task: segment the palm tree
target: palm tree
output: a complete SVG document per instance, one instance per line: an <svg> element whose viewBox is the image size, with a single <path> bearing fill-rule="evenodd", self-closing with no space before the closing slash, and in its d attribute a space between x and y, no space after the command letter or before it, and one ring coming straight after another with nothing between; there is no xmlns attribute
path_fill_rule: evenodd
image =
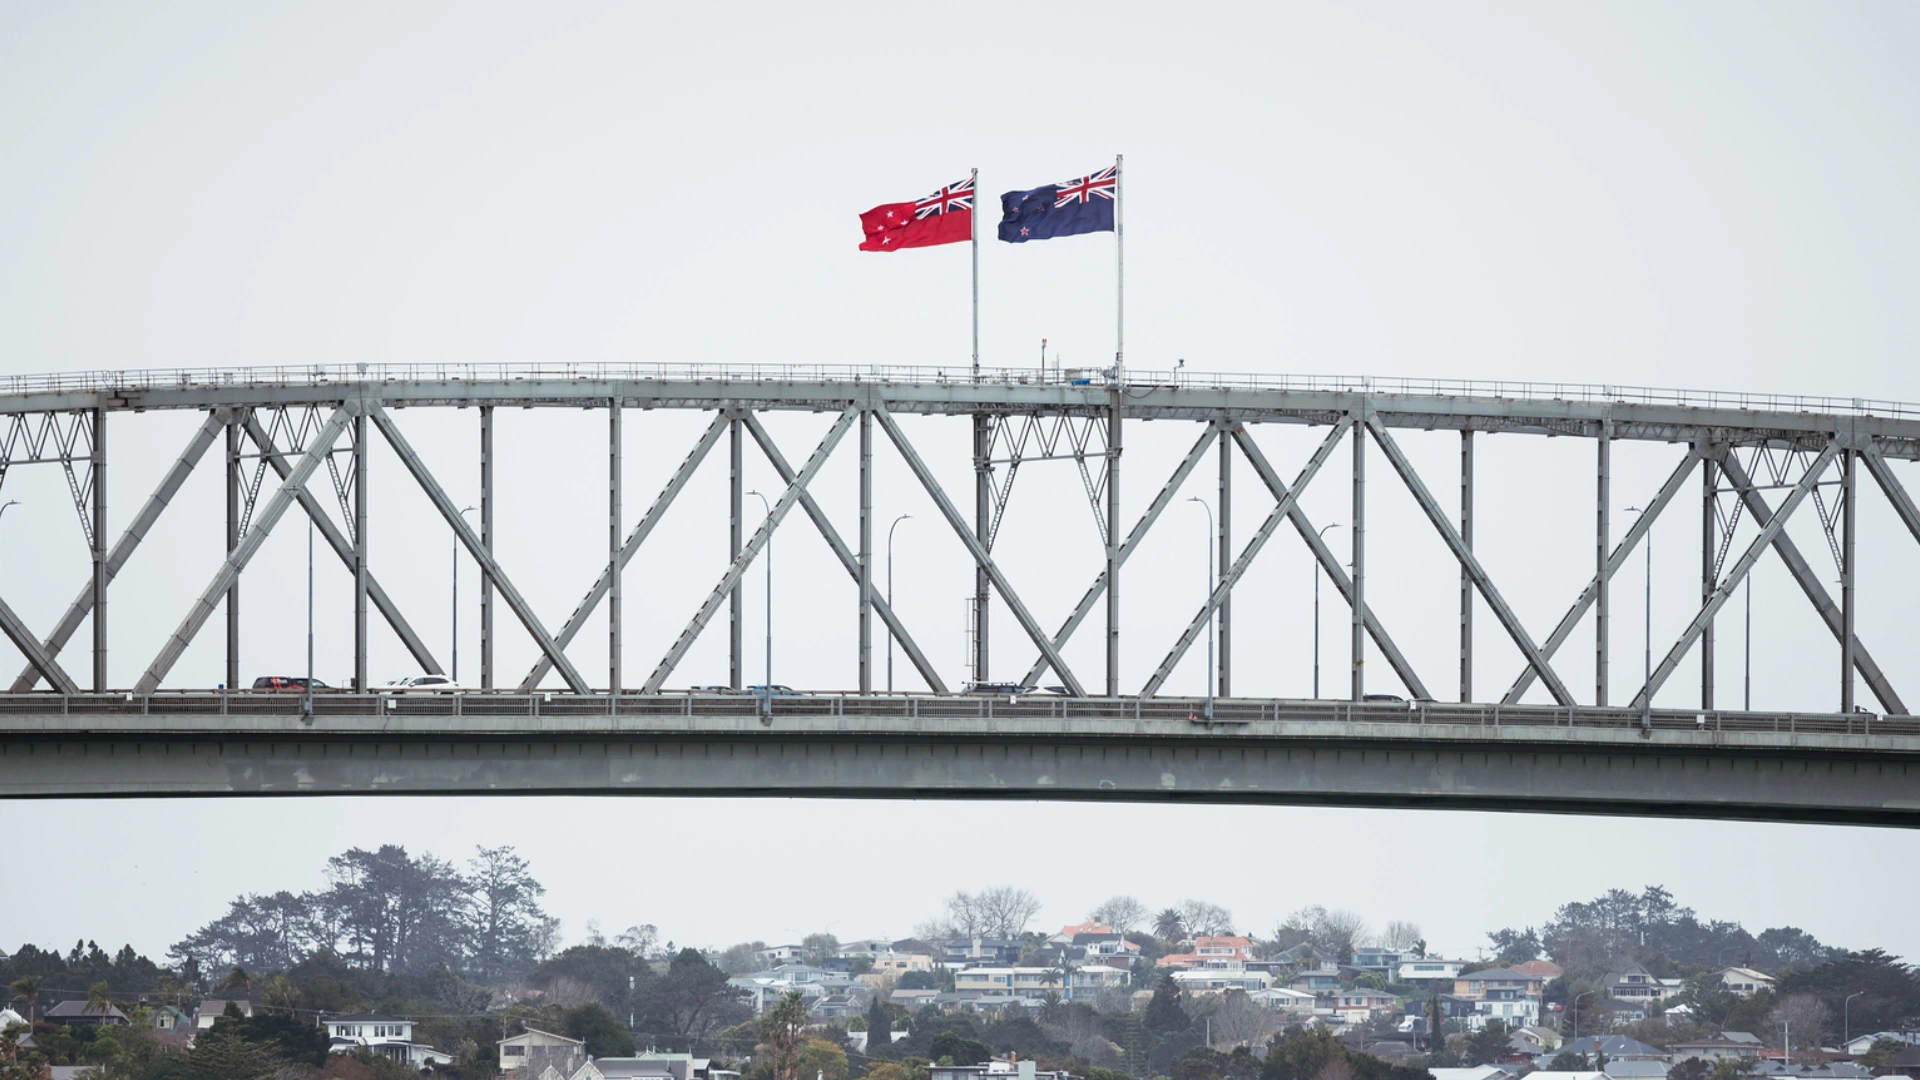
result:
<svg viewBox="0 0 1920 1080"><path fill-rule="evenodd" d="M275 975L268 985L266 992L269 1003L291 1013L297 999L298 992L286 975Z"/></svg>
<svg viewBox="0 0 1920 1080"><path fill-rule="evenodd" d="M29 1027L33 1024L35 1017L35 1008L37 1001L37 996L41 986L40 980L32 976L22 976L11 983L10 988L16 995L26 1000L29 1010L28 1017Z"/></svg>
<svg viewBox="0 0 1920 1080"><path fill-rule="evenodd" d="M241 966L235 965L219 986L221 990L242 989L250 994L251 978Z"/></svg>
<svg viewBox="0 0 1920 1080"><path fill-rule="evenodd" d="M107 1014L115 1005L109 984L104 981L96 981L90 985L84 1011L88 1013Z"/></svg>
<svg viewBox="0 0 1920 1080"><path fill-rule="evenodd" d="M1172 942L1180 940L1184 935L1184 921L1179 911L1173 908L1167 908L1156 915L1153 924L1153 933L1163 941Z"/></svg>

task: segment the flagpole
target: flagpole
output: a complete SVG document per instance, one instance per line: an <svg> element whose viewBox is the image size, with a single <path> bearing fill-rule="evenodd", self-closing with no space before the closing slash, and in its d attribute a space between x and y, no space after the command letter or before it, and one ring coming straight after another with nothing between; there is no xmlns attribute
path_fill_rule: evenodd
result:
<svg viewBox="0 0 1920 1080"><path fill-rule="evenodd" d="M974 382L978 383L980 375L979 342L979 246L978 223L981 206L981 200L978 182L978 167L972 169L973 210L970 215L970 222L972 266L972 365Z"/></svg>
<svg viewBox="0 0 1920 1080"><path fill-rule="evenodd" d="M1122 155L1116 155L1115 178L1116 289L1116 378L1124 374L1124 256Z"/></svg>

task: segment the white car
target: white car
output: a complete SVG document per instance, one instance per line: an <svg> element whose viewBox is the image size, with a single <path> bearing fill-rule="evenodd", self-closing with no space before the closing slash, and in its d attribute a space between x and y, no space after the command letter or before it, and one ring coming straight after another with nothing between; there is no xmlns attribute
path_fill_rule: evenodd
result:
<svg viewBox="0 0 1920 1080"><path fill-rule="evenodd" d="M392 680L379 690L383 693L433 692L458 692L467 689L444 675L435 675L429 674L402 678Z"/></svg>

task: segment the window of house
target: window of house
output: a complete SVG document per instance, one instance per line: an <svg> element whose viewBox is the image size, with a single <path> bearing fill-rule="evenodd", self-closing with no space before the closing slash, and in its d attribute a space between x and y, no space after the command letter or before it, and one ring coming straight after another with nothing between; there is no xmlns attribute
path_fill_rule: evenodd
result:
<svg viewBox="0 0 1920 1080"><path fill-rule="evenodd" d="M513 1045L509 1045L504 1048L504 1054L509 1057L520 1056L525 1056L526 1050L525 1046Z"/></svg>

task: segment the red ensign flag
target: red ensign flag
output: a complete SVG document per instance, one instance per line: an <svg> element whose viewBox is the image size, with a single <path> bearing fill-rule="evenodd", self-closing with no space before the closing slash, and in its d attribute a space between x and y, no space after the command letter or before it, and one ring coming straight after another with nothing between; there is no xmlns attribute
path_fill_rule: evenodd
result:
<svg viewBox="0 0 1920 1080"><path fill-rule="evenodd" d="M864 234L860 251L884 251L962 242L972 239L974 184L970 178L942 188L932 195L917 201L880 205L860 215Z"/></svg>

